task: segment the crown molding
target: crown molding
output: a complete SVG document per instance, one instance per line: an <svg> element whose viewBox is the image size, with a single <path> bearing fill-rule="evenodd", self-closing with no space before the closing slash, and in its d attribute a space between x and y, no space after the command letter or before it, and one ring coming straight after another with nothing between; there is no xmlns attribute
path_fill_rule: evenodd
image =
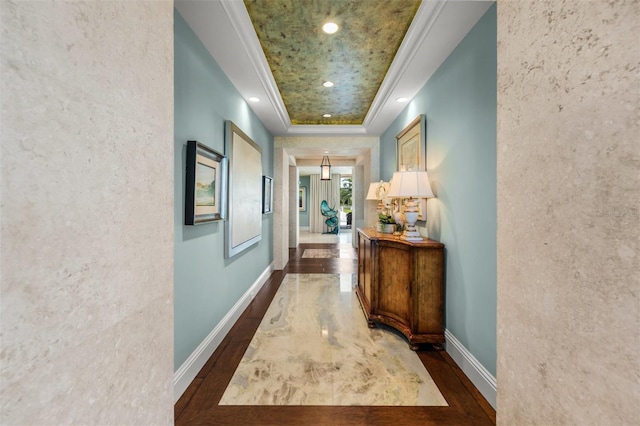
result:
<svg viewBox="0 0 640 426"><path fill-rule="evenodd" d="M369 127L377 118L390 98L396 87L427 37L432 30L435 24L445 7L447 1L437 2L423 1L420 6L390 67L372 103L363 123L364 127Z"/></svg>
<svg viewBox="0 0 640 426"><path fill-rule="evenodd" d="M286 134L292 136L295 135L363 135L367 133L366 128L361 125L295 125L289 127Z"/></svg>
<svg viewBox="0 0 640 426"><path fill-rule="evenodd" d="M224 11L227 15L236 34L247 53L253 67L261 84L283 127L288 130L292 125L291 121L268 63L246 8L243 1L221 1L220 3Z"/></svg>

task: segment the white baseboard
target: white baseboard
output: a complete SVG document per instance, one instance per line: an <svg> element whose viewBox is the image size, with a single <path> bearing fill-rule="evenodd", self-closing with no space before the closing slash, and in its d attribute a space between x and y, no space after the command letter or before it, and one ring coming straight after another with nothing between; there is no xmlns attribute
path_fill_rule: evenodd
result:
<svg viewBox="0 0 640 426"><path fill-rule="evenodd" d="M270 276L274 269L273 262L263 272L254 283L235 304L210 333L179 368L174 374L174 402L175 404L219 345L232 327Z"/></svg>
<svg viewBox="0 0 640 426"><path fill-rule="evenodd" d="M449 330L445 330L446 348L447 352L480 392L484 396L494 409L496 409L497 382L495 377L483 366L479 362L461 343Z"/></svg>
<svg viewBox="0 0 640 426"><path fill-rule="evenodd" d="M307 231L307 233L310 229L310 227L308 226L300 226L299 229L301 231Z"/></svg>

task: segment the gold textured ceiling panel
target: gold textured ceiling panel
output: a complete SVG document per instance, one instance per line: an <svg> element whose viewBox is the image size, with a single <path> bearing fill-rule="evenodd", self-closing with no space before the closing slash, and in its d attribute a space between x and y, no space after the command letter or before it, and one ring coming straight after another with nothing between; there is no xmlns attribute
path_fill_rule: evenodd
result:
<svg viewBox="0 0 640 426"><path fill-rule="evenodd" d="M420 0L243 0L247 9L289 115L292 124L362 124L375 96L420 4ZM328 21L336 22L340 28L336 34L325 34L320 27ZM327 80L335 82L335 86L327 89L321 84ZM331 114L332 118L322 118L325 113Z"/></svg>

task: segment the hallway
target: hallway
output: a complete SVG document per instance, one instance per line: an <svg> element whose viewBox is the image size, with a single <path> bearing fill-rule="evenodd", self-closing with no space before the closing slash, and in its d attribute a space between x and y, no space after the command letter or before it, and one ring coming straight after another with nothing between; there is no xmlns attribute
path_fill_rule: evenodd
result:
<svg viewBox="0 0 640 426"><path fill-rule="evenodd" d="M352 248L350 231L336 235L328 235L301 233L301 243L298 248L290 250L290 260L284 271L275 271L180 399L175 405L175 421L177 425L199 425L222 424L245 425L295 425L302 424L319 425L330 424L369 425L376 424L411 425L415 424L452 425L461 424L486 425L495 424L495 412L458 368L446 352L427 349L415 353L410 351L406 342L391 330L379 328L367 331L366 322L349 287L353 285L357 271L357 251ZM375 389L367 389L366 395L345 395L338 392L353 383L359 383L356 376L348 377L346 368L366 360L353 357L330 375L319 377L315 384L305 385L302 399L294 393L290 400L275 397L268 391L277 387L279 379L269 380L269 373L274 373L274 368L264 371L256 367L249 368L244 377L233 377L246 353L256 353L254 334L259 336L261 323L271 304L282 305L278 291L281 286L306 279L306 282L325 283L339 282L339 290L353 314L341 316L339 328L346 330L364 328L364 333L370 332L394 341L392 350L404 357L415 357L422 374L430 375L432 380L423 380L436 385L435 393L444 398L446 407L437 398L426 403L405 397L376 403ZM281 355L283 370L300 353L307 351L307 357L320 357L323 350L297 339L281 345L285 350L272 352ZM246 381L253 381L253 388L269 395L270 401L260 400L258 405L248 405L259 396L243 394ZM381 380L397 378L383 372L394 370L386 364L370 382L379 386ZM288 290L290 299L304 299L303 286L295 285ZM323 388L328 388L335 405L325 405L320 394ZM309 279L309 274L324 274L316 280ZM261 378L250 377L252 368ZM332 354L335 365L339 365L335 355L339 351ZM410 377L410 373L404 372L397 376ZM349 405L350 401L355 404L369 403L373 405ZM346 399L336 401L337 395L341 395ZM389 389L386 382L381 393ZM243 386L230 387L234 382ZM332 388L332 382L342 381Z"/></svg>

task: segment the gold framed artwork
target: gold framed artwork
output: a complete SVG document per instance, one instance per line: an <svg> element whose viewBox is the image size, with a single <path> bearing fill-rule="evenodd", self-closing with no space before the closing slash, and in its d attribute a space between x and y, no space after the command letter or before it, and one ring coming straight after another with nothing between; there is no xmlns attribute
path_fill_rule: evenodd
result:
<svg viewBox="0 0 640 426"><path fill-rule="evenodd" d="M396 155L397 171L426 171L426 116L422 114L418 116L401 131L396 135ZM422 221L426 221L426 198L416 200L419 210L418 220ZM405 200L400 203L404 206Z"/></svg>
<svg viewBox="0 0 640 426"><path fill-rule="evenodd" d="M425 115L419 115L396 136L396 148L397 150L396 159L397 164L396 171L413 171L426 170L426 145L425 141L426 127L426 119Z"/></svg>

